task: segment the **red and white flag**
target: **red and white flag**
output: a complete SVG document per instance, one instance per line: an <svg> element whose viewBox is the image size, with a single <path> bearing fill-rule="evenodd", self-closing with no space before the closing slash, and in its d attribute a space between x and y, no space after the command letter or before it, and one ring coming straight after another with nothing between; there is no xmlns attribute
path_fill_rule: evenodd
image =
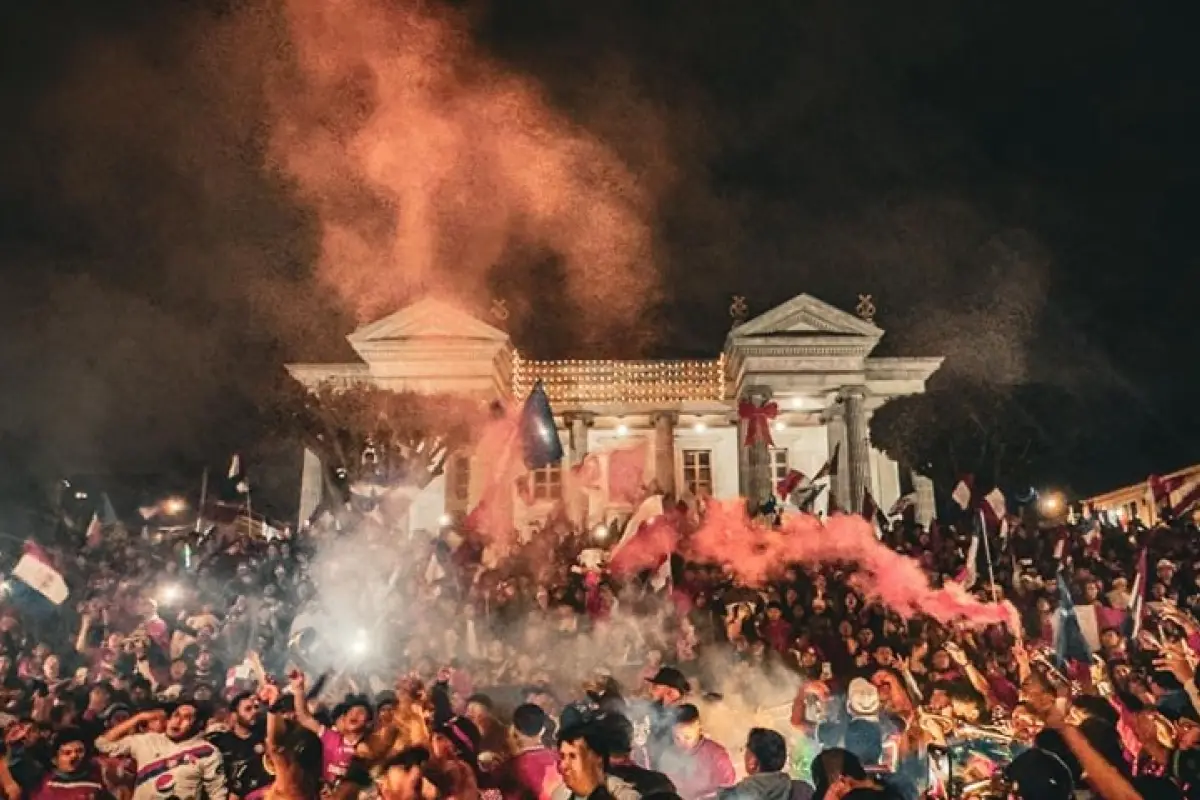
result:
<svg viewBox="0 0 1200 800"><path fill-rule="evenodd" d="M664 559L668 559L676 547L678 535L672 520L666 517L662 495L651 495L641 504L627 523L621 538L610 553L609 567L612 572L618 575L630 575L649 569L662 569Z"/></svg>
<svg viewBox="0 0 1200 800"><path fill-rule="evenodd" d="M24 553L12 572L12 576L20 580L55 604L60 606L67 598L70 592L61 574L54 567L48 554L37 544L27 541L24 546Z"/></svg>

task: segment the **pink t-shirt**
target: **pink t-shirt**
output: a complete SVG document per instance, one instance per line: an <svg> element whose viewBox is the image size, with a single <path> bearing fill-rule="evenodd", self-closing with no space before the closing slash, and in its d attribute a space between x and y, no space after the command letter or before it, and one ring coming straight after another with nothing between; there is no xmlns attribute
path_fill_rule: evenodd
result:
<svg viewBox="0 0 1200 800"><path fill-rule="evenodd" d="M334 783L345 777L350 763L355 753L355 745L348 742L340 732L332 728L323 728L320 737L322 749L322 780L328 783Z"/></svg>

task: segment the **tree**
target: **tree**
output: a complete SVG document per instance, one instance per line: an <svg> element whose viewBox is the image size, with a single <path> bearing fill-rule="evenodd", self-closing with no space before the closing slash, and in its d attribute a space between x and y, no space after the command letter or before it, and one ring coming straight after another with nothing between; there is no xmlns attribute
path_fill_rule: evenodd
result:
<svg viewBox="0 0 1200 800"><path fill-rule="evenodd" d="M1002 486L1025 487L1060 477L1070 455L1080 445L1083 417L1078 399L1055 385L1036 383L1005 387L956 377L939 382L923 394L894 398L875 412L869 425L873 444L898 462L932 478L941 487L953 486L962 475L973 474L980 487Z"/></svg>
<svg viewBox="0 0 1200 800"><path fill-rule="evenodd" d="M410 496L443 473L450 454L470 444L489 415L486 402L457 395L393 391L362 383L348 389L327 382L309 390L293 382L285 391L275 414L282 436L301 442L320 458L323 469L323 493L330 506L345 504L361 487L377 487L386 491L405 490Z"/></svg>

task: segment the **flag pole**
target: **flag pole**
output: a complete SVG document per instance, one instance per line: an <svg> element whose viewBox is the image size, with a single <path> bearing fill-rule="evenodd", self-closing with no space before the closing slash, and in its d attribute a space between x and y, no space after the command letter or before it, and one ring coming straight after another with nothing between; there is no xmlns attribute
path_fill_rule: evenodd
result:
<svg viewBox="0 0 1200 800"><path fill-rule="evenodd" d="M981 534L983 541L990 585L991 585L993 602L998 602L998 590L995 582L993 566L990 551L990 547L986 519L981 508L978 513L981 526Z"/></svg>
<svg viewBox="0 0 1200 800"><path fill-rule="evenodd" d="M209 470L207 465L203 469L200 496L200 501L195 526L195 531L197 534L202 532L203 524L203 517L207 501L208 481Z"/></svg>

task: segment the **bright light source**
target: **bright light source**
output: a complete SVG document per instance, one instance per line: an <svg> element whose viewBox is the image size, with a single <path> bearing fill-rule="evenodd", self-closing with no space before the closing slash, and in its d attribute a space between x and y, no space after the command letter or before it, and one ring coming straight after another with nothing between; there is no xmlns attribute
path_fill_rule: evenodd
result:
<svg viewBox="0 0 1200 800"><path fill-rule="evenodd" d="M698 433L702 433L706 431L708 426L703 422L698 422L693 425L693 430Z"/></svg>
<svg viewBox="0 0 1200 800"><path fill-rule="evenodd" d="M1064 507L1062 494L1056 492L1044 493L1039 502L1039 509L1045 515L1052 515L1060 512Z"/></svg>
<svg viewBox="0 0 1200 800"><path fill-rule="evenodd" d="M75 499L82 500L87 499L88 495L86 492L80 491L75 491Z"/></svg>
<svg viewBox="0 0 1200 800"><path fill-rule="evenodd" d="M162 602L169 604L176 602L179 599L182 592L180 587L176 584L168 584L163 586L160 592L160 598Z"/></svg>
<svg viewBox="0 0 1200 800"><path fill-rule="evenodd" d="M451 525L453 520L450 514L444 513L439 516L439 525L442 527L447 527Z"/></svg>
<svg viewBox="0 0 1200 800"><path fill-rule="evenodd" d="M616 429L617 435L623 437L627 435L629 431L627 425L622 423L618 425Z"/></svg>
<svg viewBox="0 0 1200 800"><path fill-rule="evenodd" d="M790 399L790 407L795 410L800 410L804 408L806 404L806 398L799 396L797 396Z"/></svg>
<svg viewBox="0 0 1200 800"><path fill-rule="evenodd" d="M177 497L170 497L163 501L162 506L163 512L168 515L176 515L184 512L187 508L187 502L183 498Z"/></svg>
<svg viewBox="0 0 1200 800"><path fill-rule="evenodd" d="M786 429L786 423L782 421L775 421L773 425L775 431L782 431Z"/></svg>
<svg viewBox="0 0 1200 800"><path fill-rule="evenodd" d="M608 527L602 524L598 524L593 530L593 538L598 542L603 542L609 537L609 531Z"/></svg>
<svg viewBox="0 0 1200 800"><path fill-rule="evenodd" d="M369 643L368 634L365 629L360 629L357 633L355 639L351 645L351 651L354 655L359 656L365 655L369 650Z"/></svg>

